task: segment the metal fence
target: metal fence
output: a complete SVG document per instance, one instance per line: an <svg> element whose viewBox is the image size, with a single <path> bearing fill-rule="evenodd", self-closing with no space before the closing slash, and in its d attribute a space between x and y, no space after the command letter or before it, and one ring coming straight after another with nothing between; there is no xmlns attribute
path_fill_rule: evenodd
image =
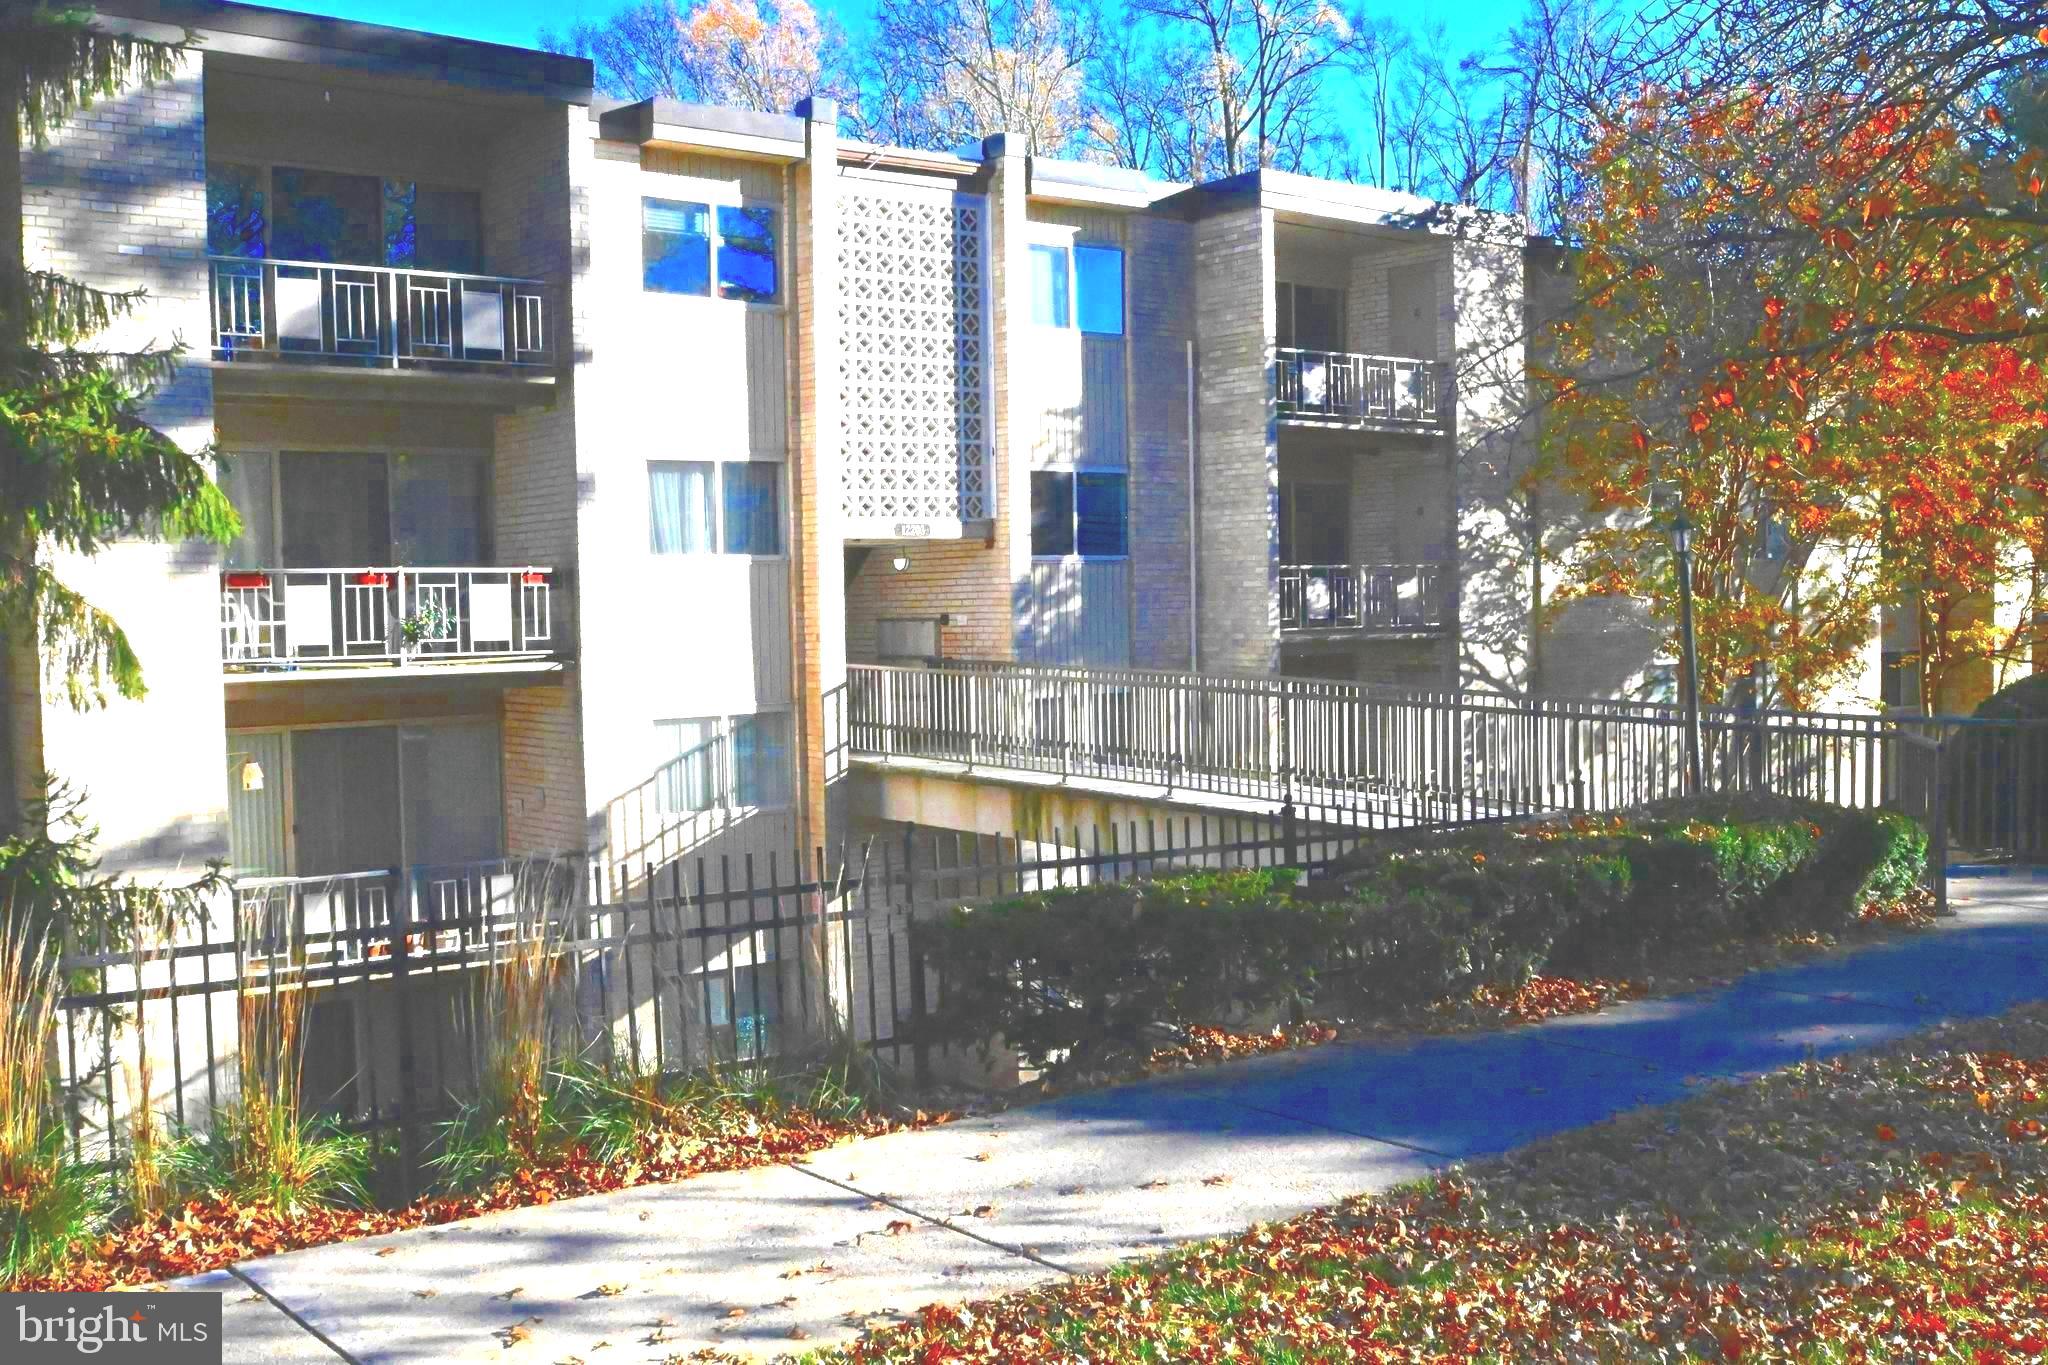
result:
<svg viewBox="0 0 2048 1365"><path fill-rule="evenodd" d="M149 933L140 914L66 951L56 1050L74 1156L121 1170L130 1116L139 1106L203 1127L235 1094L247 1003L276 991L303 992L305 1101L349 1129L378 1136L383 1189L407 1196L420 1186L438 1127L476 1095L497 1020L486 1014L485 975L505 968L526 944L552 962L550 1051L630 1072L681 1073L710 1066L781 1067L848 1040L924 1079L928 1063L914 1023L937 998L916 950L917 917L944 905L969 904L1047 887L1134 878L1194 867L1314 865L1354 848L1359 835L1292 814L1274 818L1195 816L998 837L906 830L843 846L836 855L708 857L602 870L581 856L319 878L266 879L236 884L227 925L201 914L173 935Z"/></svg>
<svg viewBox="0 0 2048 1365"><path fill-rule="evenodd" d="M1466 692L1429 693L1308 679L1205 676L1170 672L965 663L930 668L856 665L836 699L849 756L881 762L909 759L1127 785L1150 794L1314 805L1355 824L1437 824L1529 814L1620 810L1686 794L1683 711L1675 705ZM1702 717L1703 768L1709 792L1777 794L1856 808L1892 807L1920 817L1959 847L2027 858L2048 853L2048 722L1706 708Z"/></svg>

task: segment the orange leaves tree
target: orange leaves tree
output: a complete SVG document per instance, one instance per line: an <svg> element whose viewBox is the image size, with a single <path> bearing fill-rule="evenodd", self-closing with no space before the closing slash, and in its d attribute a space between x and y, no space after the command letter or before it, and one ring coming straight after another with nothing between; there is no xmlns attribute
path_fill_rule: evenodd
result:
<svg viewBox="0 0 2048 1365"><path fill-rule="evenodd" d="M2041 452L2048 429L2048 329L2042 325L2048 224L2039 211L2045 167L2039 149L1983 134L2006 123L1996 93L1943 101L1786 93L1738 84L1677 94L1649 90L1612 120L1590 149L1582 228L1567 259L1572 298L1536 339L1544 450L1533 477L1582 500L1588 516L1548 547L1564 564L1564 594L1640 597L1668 627L1676 620L1676 580L1668 528L1681 507L1692 524L1702 698L1733 700L1760 681L1759 702L1801 705L1854 673L1886 607L1922 613L1928 697L1966 659L2013 647L1980 619L1985 598L2031 584L2034 556L2043 553Z"/></svg>

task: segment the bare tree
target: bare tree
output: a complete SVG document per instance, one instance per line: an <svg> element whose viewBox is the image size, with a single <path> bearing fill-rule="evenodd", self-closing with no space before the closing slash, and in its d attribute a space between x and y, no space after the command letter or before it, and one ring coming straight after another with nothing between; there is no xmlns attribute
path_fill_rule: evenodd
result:
<svg viewBox="0 0 2048 1365"><path fill-rule="evenodd" d="M1209 171L1230 176L1265 164L1305 170L1333 141L1321 85L1327 70L1346 55L1352 38L1351 23L1327 0L1132 0L1132 10L1160 20L1170 40L1192 43L1203 55L1209 84L1214 146Z"/></svg>
<svg viewBox="0 0 2048 1365"><path fill-rule="evenodd" d="M843 74L846 43L836 24L818 15L809 0L696 0L685 9L670 0L642 0L600 23L581 23L564 33L542 32L541 46L591 58L600 90L632 99L656 96L785 113L806 95L851 93Z"/></svg>
<svg viewBox="0 0 2048 1365"><path fill-rule="evenodd" d="M877 140L920 146L959 147L997 131L1020 135L1033 154L1055 153L1086 140L1085 74L1096 45L1096 26L1093 11L1049 0L882 0L863 78L856 118L863 134Z"/></svg>
<svg viewBox="0 0 2048 1365"><path fill-rule="evenodd" d="M1091 75L1092 95L1089 129L1092 151L1111 164L1145 170L1171 181L1192 181L1200 179L1214 155L1215 99L1208 66L1200 52L1185 42L1162 41L1158 34L1128 29L1103 44Z"/></svg>

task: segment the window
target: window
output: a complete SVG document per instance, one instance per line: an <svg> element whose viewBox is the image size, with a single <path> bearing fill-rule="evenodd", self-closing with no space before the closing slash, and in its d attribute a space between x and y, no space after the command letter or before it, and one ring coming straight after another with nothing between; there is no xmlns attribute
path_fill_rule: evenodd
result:
<svg viewBox="0 0 2048 1365"><path fill-rule="evenodd" d="M475 274L481 267L480 197L475 192L435 188L408 181L384 181L384 223L385 263L392 266Z"/></svg>
<svg viewBox="0 0 2048 1365"><path fill-rule="evenodd" d="M1122 471L1044 470L1032 473L1032 555L1039 557L1123 557L1127 552L1127 477Z"/></svg>
<svg viewBox="0 0 2048 1365"><path fill-rule="evenodd" d="M775 808L789 805L789 743L790 715L786 712L772 712L734 718L732 723L733 785L734 804L741 806Z"/></svg>
<svg viewBox="0 0 2048 1365"><path fill-rule="evenodd" d="M1345 290L1279 282L1276 286L1276 344L1283 348L1332 351L1343 351L1345 347Z"/></svg>
<svg viewBox="0 0 2048 1365"><path fill-rule="evenodd" d="M714 279L718 298L760 303L774 302L778 296L777 213L773 207L720 205L714 212L707 204L649 198L643 201L643 285L650 291L709 297Z"/></svg>
<svg viewBox="0 0 2048 1365"><path fill-rule="evenodd" d="M1075 478L1075 550L1084 557L1120 557L1126 554L1126 476L1120 473L1081 472Z"/></svg>
<svg viewBox="0 0 2048 1365"><path fill-rule="evenodd" d="M680 814L707 810L718 804L720 759L718 735L719 720L712 718L655 721L657 744L663 762L654 779L656 808L664 814Z"/></svg>
<svg viewBox="0 0 2048 1365"><path fill-rule="evenodd" d="M776 243L776 209L756 206L721 206L717 211L719 296L751 302L774 302L778 291Z"/></svg>
<svg viewBox="0 0 2048 1365"><path fill-rule="evenodd" d="M770 462L736 462L723 465L724 505L724 549L727 554L779 555L782 551L780 503L780 465Z"/></svg>
<svg viewBox="0 0 2048 1365"><path fill-rule="evenodd" d="M771 462L649 461L650 551L656 554L723 553L773 556L782 554L781 465Z"/></svg>
<svg viewBox="0 0 2048 1365"><path fill-rule="evenodd" d="M1032 554L1039 557L1066 556L1074 552L1073 519L1073 477L1071 473L1050 471L1034 471L1031 476L1031 522Z"/></svg>
<svg viewBox="0 0 2048 1365"><path fill-rule="evenodd" d="M728 717L708 717L655 721L656 752L662 760L653 780L656 809L664 814L683 815L724 807L786 808L791 798L790 761L791 714L786 710Z"/></svg>
<svg viewBox="0 0 2048 1365"><path fill-rule="evenodd" d="M1077 245L1074 250L1075 282L1080 330L1085 333L1104 335L1121 335L1124 330L1124 258L1121 249L1089 245Z"/></svg>
<svg viewBox="0 0 2048 1365"><path fill-rule="evenodd" d="M272 254L281 260L354 265L374 265L384 262L383 184L376 176L351 175L278 166L273 171L274 217L271 223Z"/></svg>
<svg viewBox="0 0 2048 1365"><path fill-rule="evenodd" d="M1921 683L1918 650L1896 650L1886 649L1881 653L1881 684L1883 705L1888 709L1919 709L1921 702Z"/></svg>
<svg viewBox="0 0 2048 1365"><path fill-rule="evenodd" d="M1336 566L1348 562L1350 496L1347 484L1281 480L1279 491L1279 544L1281 563L1315 566Z"/></svg>
<svg viewBox="0 0 2048 1365"><path fill-rule="evenodd" d="M708 207L702 204L648 198L643 201L643 285L648 291L700 295L708 295L710 279L710 236Z"/></svg>
<svg viewBox="0 0 2048 1365"><path fill-rule="evenodd" d="M1062 328L1070 327L1068 267L1068 253L1064 247L1034 244L1029 247L1032 320L1034 324Z"/></svg>
<svg viewBox="0 0 2048 1365"><path fill-rule="evenodd" d="M1072 327L1077 317L1083 333L1121 336L1124 329L1123 254L1120 248L1077 244L1070 253L1066 246L1033 243L1029 248L1033 323L1062 329Z"/></svg>
<svg viewBox="0 0 2048 1365"><path fill-rule="evenodd" d="M265 256L265 171L259 167L215 163L207 167L208 254L255 259Z"/></svg>
<svg viewBox="0 0 2048 1365"><path fill-rule="evenodd" d="M669 462L649 462L650 500L650 550L656 554L705 553L715 549L713 522L714 508L712 489L715 465L704 461Z"/></svg>

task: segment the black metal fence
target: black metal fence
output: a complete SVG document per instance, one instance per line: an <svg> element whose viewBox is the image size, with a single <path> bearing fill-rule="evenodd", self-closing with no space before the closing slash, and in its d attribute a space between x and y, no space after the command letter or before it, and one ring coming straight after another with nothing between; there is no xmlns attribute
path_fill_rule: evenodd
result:
<svg viewBox="0 0 2048 1365"><path fill-rule="evenodd" d="M1361 834L1292 810L1274 818L1196 815L997 837L902 828L825 853L699 858L633 868L596 868L582 856L237 883L232 902L168 935L135 921L66 952L57 1049L73 1155L122 1169L131 1113L141 1107L203 1127L234 1097L250 1002L284 991L301 995L303 1099L348 1129L379 1136L387 1190L416 1189L437 1129L476 1095L495 1028L485 978L536 952L552 965L546 1042L552 1053L637 1073L791 1066L851 1041L923 1081L929 1073L914 1023L936 1000L915 945L919 915L1023 892L1205 867L1315 866L1355 847Z"/></svg>

